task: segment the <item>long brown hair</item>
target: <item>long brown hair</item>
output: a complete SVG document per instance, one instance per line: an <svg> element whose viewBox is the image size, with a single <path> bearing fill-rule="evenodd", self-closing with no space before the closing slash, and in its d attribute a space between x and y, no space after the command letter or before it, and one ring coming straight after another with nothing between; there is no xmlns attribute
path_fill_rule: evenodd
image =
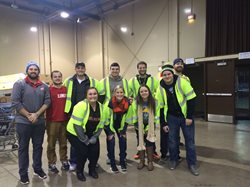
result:
<svg viewBox="0 0 250 187"><path fill-rule="evenodd" d="M144 84L140 86L138 90L138 93L136 98L137 104L142 106L144 102L143 99L140 94L140 89L143 87L147 88L147 89L149 93L148 100L148 104L149 108L153 110L155 114L155 104L156 106L155 101L155 99L154 99L150 90L148 86Z"/></svg>

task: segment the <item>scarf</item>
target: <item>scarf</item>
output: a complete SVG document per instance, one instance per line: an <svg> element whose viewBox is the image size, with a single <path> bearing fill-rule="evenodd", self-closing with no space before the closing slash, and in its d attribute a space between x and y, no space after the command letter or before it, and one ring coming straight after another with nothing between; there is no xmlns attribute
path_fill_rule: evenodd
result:
<svg viewBox="0 0 250 187"><path fill-rule="evenodd" d="M28 76L25 78L25 82L34 88L38 87L38 86L42 85L42 82L38 79L35 83L31 82L30 78Z"/></svg>
<svg viewBox="0 0 250 187"><path fill-rule="evenodd" d="M137 148L137 150L141 151L147 149L145 148L144 137L144 132L143 115L143 111L142 106L139 105L138 108L138 126L139 140L139 144ZM148 122L149 128L148 130L146 139L151 142L155 142L156 140L154 124L154 113L152 109L150 107L149 110L149 120Z"/></svg>
<svg viewBox="0 0 250 187"><path fill-rule="evenodd" d="M127 112L129 105L129 103L126 97L125 97L119 102L118 102L116 97L114 96L112 96L111 101L114 114L115 113L123 113Z"/></svg>

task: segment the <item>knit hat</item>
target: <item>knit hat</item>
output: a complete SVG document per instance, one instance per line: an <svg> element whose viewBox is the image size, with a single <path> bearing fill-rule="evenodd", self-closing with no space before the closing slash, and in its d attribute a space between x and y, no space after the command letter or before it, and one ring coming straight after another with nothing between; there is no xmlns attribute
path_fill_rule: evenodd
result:
<svg viewBox="0 0 250 187"><path fill-rule="evenodd" d="M38 62L33 61L29 61L26 66L26 73L27 73L30 66L36 66L38 70L39 74L40 72L40 68L38 64L36 63Z"/></svg>
<svg viewBox="0 0 250 187"><path fill-rule="evenodd" d="M83 62L78 62L75 64L75 68L80 67L78 66L83 66L81 67L85 68L85 63Z"/></svg>
<svg viewBox="0 0 250 187"><path fill-rule="evenodd" d="M179 58L177 58L173 61L173 65L174 65L180 62L183 64L184 64L184 63L183 59Z"/></svg>
<svg viewBox="0 0 250 187"><path fill-rule="evenodd" d="M168 64L166 65L164 65L161 67L162 71L161 69L161 74L165 71L171 71L172 73L173 74L174 74L174 70L172 65Z"/></svg>

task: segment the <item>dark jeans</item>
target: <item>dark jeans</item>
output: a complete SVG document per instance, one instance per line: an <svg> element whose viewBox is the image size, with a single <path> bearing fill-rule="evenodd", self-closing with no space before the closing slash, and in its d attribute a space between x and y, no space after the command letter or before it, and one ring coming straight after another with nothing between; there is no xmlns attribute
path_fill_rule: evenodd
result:
<svg viewBox="0 0 250 187"><path fill-rule="evenodd" d="M67 133L67 137L71 145L75 149L77 157L77 172L81 172L81 174L84 170L84 168L87 158L89 161L89 166L88 164L89 170L90 171L96 170L95 169L96 165L99 158L100 152L100 147L99 138L98 138L96 143L94 144L85 145L85 143L81 142L78 138L78 137L71 134Z"/></svg>
<svg viewBox="0 0 250 187"><path fill-rule="evenodd" d="M179 144L180 140L179 142L180 127L181 128L184 136L185 141L186 155L186 159L189 166L192 165L196 165L196 160L197 162L196 155L195 142L194 138L195 134L195 130L194 119L192 124L188 126L186 125L184 117L176 117L172 115L168 115L167 119L169 127L169 144L170 160L173 161L178 161Z"/></svg>
<svg viewBox="0 0 250 187"><path fill-rule="evenodd" d="M124 164L126 159L127 153L126 154L127 146L127 139L123 136L124 134L123 135L118 132L116 132L117 136L119 140L119 144L120 154L119 153L120 159L120 163L123 164ZM109 139L107 143L108 155L109 158L112 166L113 165L115 164L115 137L114 135L110 141Z"/></svg>
<svg viewBox="0 0 250 187"><path fill-rule="evenodd" d="M169 151L169 138L168 140L169 136L169 133L164 131L162 127L163 127L163 125L161 122L160 129L160 151L162 156L166 156Z"/></svg>
<svg viewBox="0 0 250 187"><path fill-rule="evenodd" d="M71 144L70 149L70 159L69 160L70 164L76 164L77 162L77 154L75 149Z"/></svg>
<svg viewBox="0 0 250 187"><path fill-rule="evenodd" d="M42 170L42 154L43 148L42 146L44 138L45 130L45 123L37 124L18 124L20 123L16 124L16 131L18 139L19 146L18 151L18 156L19 172L20 176L23 176L28 174L29 160L29 145L30 139L32 140L33 150L33 165L32 165L35 172Z"/></svg>

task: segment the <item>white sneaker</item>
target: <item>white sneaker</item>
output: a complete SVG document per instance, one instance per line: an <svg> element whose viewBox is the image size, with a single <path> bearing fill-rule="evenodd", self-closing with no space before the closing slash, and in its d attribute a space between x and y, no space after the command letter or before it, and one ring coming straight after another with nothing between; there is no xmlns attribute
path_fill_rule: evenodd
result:
<svg viewBox="0 0 250 187"><path fill-rule="evenodd" d="M74 163L70 163L69 171L75 171L76 170L76 166L78 166Z"/></svg>

